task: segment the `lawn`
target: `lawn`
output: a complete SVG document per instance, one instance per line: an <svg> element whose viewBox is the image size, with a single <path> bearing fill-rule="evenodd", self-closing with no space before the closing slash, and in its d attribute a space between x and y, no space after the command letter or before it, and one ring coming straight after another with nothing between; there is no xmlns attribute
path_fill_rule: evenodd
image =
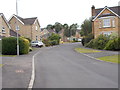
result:
<svg viewBox="0 0 120 90"><path fill-rule="evenodd" d="M0 67L4 66L2 65L4 64L0 64Z"/></svg>
<svg viewBox="0 0 120 90"><path fill-rule="evenodd" d="M80 53L92 53L101 52L103 51L89 49L81 48L75 48L75 52L76 51Z"/></svg>
<svg viewBox="0 0 120 90"><path fill-rule="evenodd" d="M119 53L119 55L115 55L102 57L96 58L107 62L119 63L120 65L120 59L119 61L120 55Z"/></svg>
<svg viewBox="0 0 120 90"><path fill-rule="evenodd" d="M16 57L18 55L0 55L0 57Z"/></svg>

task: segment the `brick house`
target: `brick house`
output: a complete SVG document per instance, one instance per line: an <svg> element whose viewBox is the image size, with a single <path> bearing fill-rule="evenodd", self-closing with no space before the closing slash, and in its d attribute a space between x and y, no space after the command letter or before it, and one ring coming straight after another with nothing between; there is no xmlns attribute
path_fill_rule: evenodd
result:
<svg viewBox="0 0 120 90"><path fill-rule="evenodd" d="M110 35L111 33L116 32L114 33L119 33L120 35L120 6L110 7L105 6L104 8L95 9L95 6L92 6L91 10L92 8L92 33L94 34L94 38L98 37L100 34Z"/></svg>
<svg viewBox="0 0 120 90"><path fill-rule="evenodd" d="M8 22L5 17L3 13L0 13L0 35L1 39L3 37L9 37L10 35L10 28L11 28L9 24L8 23Z"/></svg>
<svg viewBox="0 0 120 90"><path fill-rule="evenodd" d="M29 38L33 41L37 40L41 40L41 36L40 38L41 34L40 36L41 29L40 28L40 24L37 17L29 18L23 18L13 14L11 18L9 19L9 23L11 27L12 30L16 32L16 28L17 29L20 36L25 36L23 37ZM18 24L18 27L15 26Z"/></svg>

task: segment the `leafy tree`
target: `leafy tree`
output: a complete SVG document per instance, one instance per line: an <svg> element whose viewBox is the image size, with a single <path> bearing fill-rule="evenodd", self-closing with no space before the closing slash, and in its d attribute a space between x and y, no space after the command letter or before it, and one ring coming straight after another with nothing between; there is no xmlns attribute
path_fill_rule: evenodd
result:
<svg viewBox="0 0 120 90"><path fill-rule="evenodd" d="M68 24L64 24L63 27L64 31L64 35L67 37L70 37L70 32Z"/></svg>
<svg viewBox="0 0 120 90"><path fill-rule="evenodd" d="M54 26L50 24L48 25L47 25L46 29L49 30L53 29L54 27Z"/></svg>
<svg viewBox="0 0 120 90"><path fill-rule="evenodd" d="M81 26L81 33L80 31L81 36L86 36L92 32L92 26L91 17L90 19L86 19Z"/></svg>
<svg viewBox="0 0 120 90"><path fill-rule="evenodd" d="M76 24L72 24L70 27L70 36L74 36L76 33L76 29L77 31L78 25Z"/></svg>
<svg viewBox="0 0 120 90"><path fill-rule="evenodd" d="M57 22L54 24L55 31L57 32L57 33L63 29L61 28L63 28L61 23Z"/></svg>

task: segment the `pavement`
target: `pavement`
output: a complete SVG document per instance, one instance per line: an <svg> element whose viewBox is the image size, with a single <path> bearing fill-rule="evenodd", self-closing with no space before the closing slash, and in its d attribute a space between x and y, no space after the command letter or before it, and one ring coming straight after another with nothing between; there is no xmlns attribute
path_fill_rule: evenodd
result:
<svg viewBox="0 0 120 90"><path fill-rule="evenodd" d="M2 88L27 88L31 77L32 67L31 68L32 62L32 57L35 53L39 51L39 49L38 49L34 51L33 51L26 55L22 55L13 57L2 57L2 64L4 64L4 66L2 68Z"/></svg>
<svg viewBox="0 0 120 90"><path fill-rule="evenodd" d="M38 53L35 58L35 69L36 73L35 82L33 88L118 88L118 64L111 63L99 61L95 59L88 57L80 53L75 52L74 48L79 47L81 48L83 46L79 43L75 43L71 44L65 44L61 45L51 48L44 48L40 50L42 51ZM100 55L96 57L102 56L103 55L98 54ZM96 56L95 53L94 56Z"/></svg>
<svg viewBox="0 0 120 90"><path fill-rule="evenodd" d="M56 46L50 47L46 47L39 49L36 50L32 52L27 55L22 55L14 57L2 57L2 64L4 64L4 66L2 68L2 88L27 88L30 81L30 79L32 72L32 58L34 54L38 53L35 57L35 74L36 74L35 78L35 82L33 88L117 88L118 86L118 65L113 63L104 62L98 61L94 59L90 58L79 53L75 52L74 48L78 47L83 48L85 48L79 43L70 43L72 44L67 43L69 44L64 44ZM110 55L117 54L117 52L110 52L104 51L106 52L96 53L98 54L94 53L88 54L95 57L100 57L106 55Z"/></svg>

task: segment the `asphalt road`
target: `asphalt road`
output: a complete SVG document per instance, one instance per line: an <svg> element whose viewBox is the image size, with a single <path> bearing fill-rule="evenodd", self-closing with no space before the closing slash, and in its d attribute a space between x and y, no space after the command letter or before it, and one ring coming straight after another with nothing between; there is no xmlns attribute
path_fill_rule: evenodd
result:
<svg viewBox="0 0 120 90"><path fill-rule="evenodd" d="M118 86L118 65L116 64L110 64L112 63L98 61L94 59L88 57L74 51L74 48L77 47L81 47L79 42L74 44L67 44L61 45L54 47L42 48L39 53L35 58L35 69L36 74L34 86L33 88L117 88Z"/></svg>

